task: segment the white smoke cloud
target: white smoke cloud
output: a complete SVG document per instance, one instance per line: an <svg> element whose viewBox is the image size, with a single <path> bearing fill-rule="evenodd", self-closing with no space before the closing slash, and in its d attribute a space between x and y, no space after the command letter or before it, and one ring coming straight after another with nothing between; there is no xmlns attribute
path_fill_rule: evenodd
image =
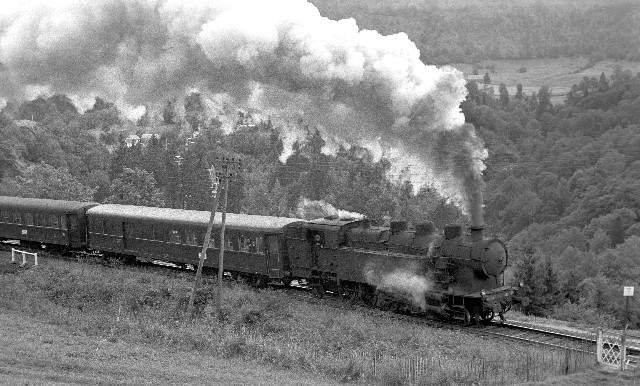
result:
<svg viewBox="0 0 640 386"><path fill-rule="evenodd" d="M385 292L395 294L401 298L405 298L423 310L426 308L426 302L425 295L434 285L424 276L419 275L409 270L396 270L390 273L377 273L374 269L370 269L365 272L365 276L368 283L374 286L379 290Z"/></svg>
<svg viewBox="0 0 640 386"><path fill-rule="evenodd" d="M303 197L298 204L296 211L296 215L300 218L310 220L327 217L328 216L336 216L340 219L365 219L364 215L356 212L352 212L336 208L323 200L310 200Z"/></svg>
<svg viewBox="0 0 640 386"><path fill-rule="evenodd" d="M478 218L483 160L486 156L482 142L469 125L465 125L459 106L466 93L464 77L457 70L424 65L419 58L419 51L404 33L384 36L375 31L360 30L353 19L335 21L321 16L315 7L304 0L216 0L185 1L179 0L104 0L93 2L70 0L66 1L30 1L0 10L0 99L29 98L29 90L42 88L51 93L64 93L78 101L97 95L114 102L125 111L140 113L140 106L163 106L167 99L181 98L194 87L212 98L206 103L214 110L226 110L225 105L243 108L260 108L272 117L303 113L305 122L317 126L329 145L325 150L334 151L342 143L365 145L375 143L411 159L411 179L415 186L431 185ZM295 134L290 125L284 141L292 144L289 134Z"/></svg>

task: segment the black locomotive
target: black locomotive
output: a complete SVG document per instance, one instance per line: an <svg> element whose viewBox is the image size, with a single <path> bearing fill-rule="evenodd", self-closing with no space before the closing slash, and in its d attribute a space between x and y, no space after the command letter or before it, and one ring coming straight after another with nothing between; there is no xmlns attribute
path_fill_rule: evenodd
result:
<svg viewBox="0 0 640 386"><path fill-rule="evenodd" d="M511 305L514 289L504 285L504 272L508 256L504 243L496 239L484 239L481 227L470 228L469 234L463 234L461 226L446 226L443 233L437 233L431 223L418 224L409 230L406 222L393 222L388 226L376 226L366 219L342 219L330 217L311 221L290 218L235 214L227 214L224 247L226 252L225 271L258 287L273 282L288 284L294 281L310 287L320 297L330 293L386 309L417 313L427 311L469 323L492 319L497 314L502 318ZM17 240L28 246L54 248L80 253L89 251L138 261L169 262L181 267L197 264L210 212L161 208L10 197L0 197L0 240ZM221 216L217 215L209 256L217 256L220 246L219 234ZM215 270L218 266L216 257L205 260L205 267Z"/></svg>

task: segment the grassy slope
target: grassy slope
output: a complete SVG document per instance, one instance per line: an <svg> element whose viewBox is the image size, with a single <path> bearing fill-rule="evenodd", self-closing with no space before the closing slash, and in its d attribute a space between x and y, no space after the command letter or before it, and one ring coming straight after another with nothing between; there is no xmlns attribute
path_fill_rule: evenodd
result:
<svg viewBox="0 0 640 386"><path fill-rule="evenodd" d="M524 347L447 329L430 328L400 321L295 301L279 291L255 291L242 286L230 285L224 294L226 321L218 324L215 317L215 307L209 303L200 307L200 312L192 323L184 321L184 299L191 285L190 280L169 278L152 273L43 259L41 268L8 273L4 269L15 270L15 266L4 264L10 257L0 252L0 323L2 333L0 341L0 383L13 384L17 381L39 384L173 384L179 382L190 384L336 384L347 375L355 376L370 364L372 354L398 359L378 364L379 375L367 378L366 382L403 384L406 380L398 366L404 358L423 358L431 363L430 377L423 379L426 384L468 384L474 381L480 369L489 375L481 380L482 384L498 381L516 382L527 373L532 357L537 380L552 376L561 359L551 353L531 347Z"/></svg>
<svg viewBox="0 0 640 386"><path fill-rule="evenodd" d="M168 349L155 345L106 340L102 338L80 334L72 329L56 326L16 312L10 312L3 309L0 315L1 334L0 339L0 384L59 385L75 384L128 385L191 384L226 385L332 385L336 382L317 375L289 370L282 370L241 359L221 359L202 353Z"/></svg>

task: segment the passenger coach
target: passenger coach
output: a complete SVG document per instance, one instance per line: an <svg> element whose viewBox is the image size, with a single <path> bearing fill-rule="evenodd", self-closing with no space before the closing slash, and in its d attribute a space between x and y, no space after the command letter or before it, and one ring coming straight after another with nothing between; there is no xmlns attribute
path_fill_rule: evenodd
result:
<svg viewBox="0 0 640 386"><path fill-rule="evenodd" d="M160 260L180 265L196 265L203 243L211 212L125 205L106 204L94 207L87 211L90 248L103 252L134 257L142 261ZM226 219L225 242L225 270L235 275L249 276L257 284L266 284L266 280L281 280L291 274L283 269L283 229L285 225L301 220L291 218L236 214L228 213ZM217 268L221 225L221 214L217 212L205 267Z"/></svg>
<svg viewBox="0 0 640 386"><path fill-rule="evenodd" d="M7 240L20 240L21 244L35 246L46 245L57 247L76 249L86 248L87 242L85 213L88 209L98 205L97 203L16 197L0 196L0 238Z"/></svg>

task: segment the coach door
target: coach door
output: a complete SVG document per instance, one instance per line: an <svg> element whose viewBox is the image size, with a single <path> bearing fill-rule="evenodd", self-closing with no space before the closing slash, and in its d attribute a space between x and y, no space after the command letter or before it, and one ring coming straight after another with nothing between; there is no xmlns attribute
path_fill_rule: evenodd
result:
<svg viewBox="0 0 640 386"><path fill-rule="evenodd" d="M129 239L128 241L129 235L129 224L125 222L122 222L122 246L123 250L128 250L129 248Z"/></svg>
<svg viewBox="0 0 640 386"><path fill-rule="evenodd" d="M68 234L69 246L75 247L83 245L85 240L80 233L78 229L79 228L78 223L78 219L77 215L67 215L67 220L68 228L67 230Z"/></svg>
<svg viewBox="0 0 640 386"><path fill-rule="evenodd" d="M266 235L266 247L267 263L269 275L270 278L281 278L281 253L280 255L278 236L276 235Z"/></svg>

